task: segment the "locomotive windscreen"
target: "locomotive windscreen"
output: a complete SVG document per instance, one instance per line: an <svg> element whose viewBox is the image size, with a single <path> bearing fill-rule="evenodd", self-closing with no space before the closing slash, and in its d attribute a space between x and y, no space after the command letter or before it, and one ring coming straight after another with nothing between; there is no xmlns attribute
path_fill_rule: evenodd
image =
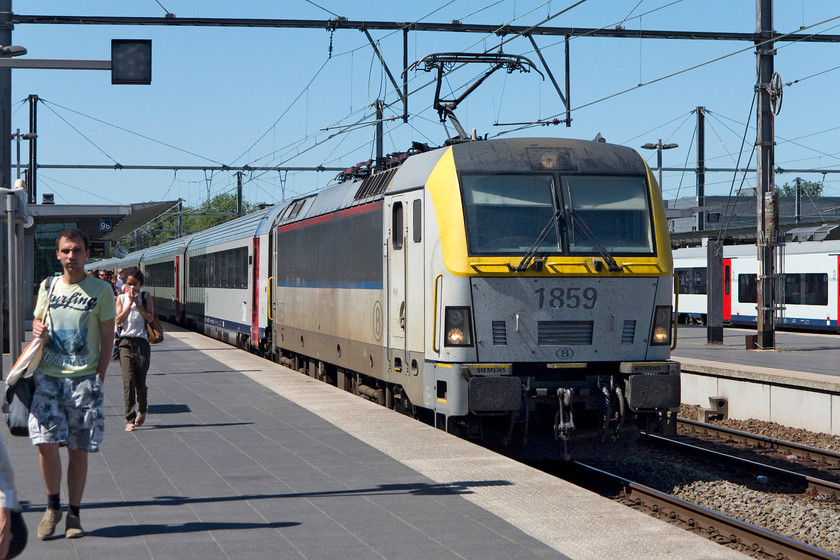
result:
<svg viewBox="0 0 840 560"><path fill-rule="evenodd" d="M535 248L536 253L548 255L594 254L604 249L611 254L645 256L655 254L651 207L646 182L642 176L605 176L537 174L492 174L464 173L460 176L469 254L475 256L510 255L521 254Z"/></svg>

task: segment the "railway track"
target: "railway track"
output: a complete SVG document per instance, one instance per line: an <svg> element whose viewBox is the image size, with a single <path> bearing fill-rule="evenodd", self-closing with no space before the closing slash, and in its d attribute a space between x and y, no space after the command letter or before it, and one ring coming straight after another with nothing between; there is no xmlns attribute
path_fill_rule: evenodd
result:
<svg viewBox="0 0 840 560"><path fill-rule="evenodd" d="M715 437L748 444L756 447L769 448L777 451L784 455L795 455L800 459L806 459L835 468L840 468L840 453L820 449L750 433L682 418L678 418L678 425L686 432L710 435Z"/></svg>
<svg viewBox="0 0 840 560"><path fill-rule="evenodd" d="M702 533L723 545L734 546L753 555L780 560L828 559L839 560L839 556L812 546L688 502L649 487L579 462L574 462L575 482L600 493L620 494L624 503L646 511L693 531Z"/></svg>
<svg viewBox="0 0 840 560"><path fill-rule="evenodd" d="M691 455L713 463L730 465L750 473L757 478L763 476L783 480L794 486L801 487L804 492L812 493L835 498L840 498L840 484L789 470L719 452L656 435L643 433L641 440L674 449L683 454Z"/></svg>

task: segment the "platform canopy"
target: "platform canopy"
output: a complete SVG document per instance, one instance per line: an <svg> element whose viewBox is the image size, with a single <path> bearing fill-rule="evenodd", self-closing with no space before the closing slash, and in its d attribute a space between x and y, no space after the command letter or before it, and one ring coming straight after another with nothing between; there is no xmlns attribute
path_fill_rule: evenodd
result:
<svg viewBox="0 0 840 560"><path fill-rule="evenodd" d="M77 223L77 227L86 233L92 241L101 240L115 242L164 213L178 204L178 200L170 201L138 203L126 205L63 205L41 204L29 206L29 212L38 224L55 223L73 221Z"/></svg>

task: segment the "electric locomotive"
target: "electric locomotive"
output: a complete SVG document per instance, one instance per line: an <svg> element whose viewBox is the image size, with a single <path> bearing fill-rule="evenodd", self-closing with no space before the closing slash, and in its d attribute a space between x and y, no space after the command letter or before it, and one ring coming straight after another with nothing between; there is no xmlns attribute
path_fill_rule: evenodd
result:
<svg viewBox="0 0 840 560"><path fill-rule="evenodd" d="M417 150L393 167L350 180L288 204L274 223L270 272L268 347L276 359L378 402L413 415L453 433L473 438L522 458L566 458L577 451L567 442L592 435L595 442L615 441L628 426L670 427L669 413L680 405L679 365L670 360L673 265L661 193L644 160L634 150L601 142L555 139L506 139L454 143L439 149Z"/></svg>

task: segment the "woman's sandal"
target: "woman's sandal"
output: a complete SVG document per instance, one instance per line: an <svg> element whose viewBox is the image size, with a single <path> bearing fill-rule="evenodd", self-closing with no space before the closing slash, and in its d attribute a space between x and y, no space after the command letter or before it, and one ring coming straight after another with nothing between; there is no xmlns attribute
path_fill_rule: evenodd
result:
<svg viewBox="0 0 840 560"><path fill-rule="evenodd" d="M138 414L135 419L134 424L135 427L139 427L143 425L144 421L145 421L146 413L138 413Z"/></svg>
<svg viewBox="0 0 840 560"><path fill-rule="evenodd" d="M125 429L125 431L129 432L133 432L135 428L134 424L130 423L127 423Z"/></svg>

